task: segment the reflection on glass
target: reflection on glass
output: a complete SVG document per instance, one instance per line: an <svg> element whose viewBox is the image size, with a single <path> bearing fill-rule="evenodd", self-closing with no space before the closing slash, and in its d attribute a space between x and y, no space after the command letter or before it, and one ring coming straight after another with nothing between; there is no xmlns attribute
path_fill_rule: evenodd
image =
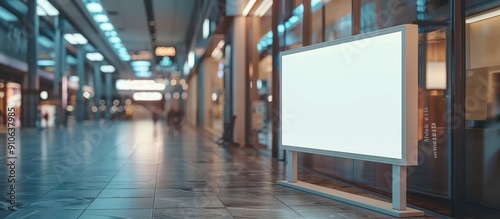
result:
<svg viewBox="0 0 500 219"><path fill-rule="evenodd" d="M468 24L466 29L467 33L467 56L466 95L465 103L466 111L465 115L466 123L465 138L466 156L465 160L466 174L466 201L478 205L494 209L500 210L500 166L500 62L500 50L497 49L497 41L500 37L500 16Z"/></svg>

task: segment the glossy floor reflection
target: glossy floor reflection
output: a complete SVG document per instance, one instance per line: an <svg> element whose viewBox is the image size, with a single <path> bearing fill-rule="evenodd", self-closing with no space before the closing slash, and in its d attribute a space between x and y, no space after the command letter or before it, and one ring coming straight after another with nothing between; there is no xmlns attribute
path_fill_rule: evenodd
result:
<svg viewBox="0 0 500 219"><path fill-rule="evenodd" d="M138 218L142 219L147 218L390 218L389 216L313 195L275 185L275 180L284 179L284 164L252 149L230 148L221 148L193 130L186 128L180 133L170 132L159 124L154 125L151 121L136 121L81 125L64 129L28 130L19 131L18 148L19 157L17 169L16 200L20 210L15 212L7 211L6 196L2 196L0 218ZM7 193L7 171L1 171L0 177L1 194ZM311 181L324 182L321 177L305 174L300 177ZM5 149L0 154L1 162L6 163ZM5 133L0 140L5 143Z"/></svg>

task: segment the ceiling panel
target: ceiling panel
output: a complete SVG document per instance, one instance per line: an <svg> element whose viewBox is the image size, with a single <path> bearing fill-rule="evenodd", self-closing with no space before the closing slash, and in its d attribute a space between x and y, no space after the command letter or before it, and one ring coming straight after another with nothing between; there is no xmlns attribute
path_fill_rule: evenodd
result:
<svg viewBox="0 0 500 219"><path fill-rule="evenodd" d="M156 21L157 39L159 45L170 45L175 44L184 43L188 29L193 27L190 27L190 23L193 16L194 7L196 0L154 0L153 5L154 9L154 13Z"/></svg>
<svg viewBox="0 0 500 219"><path fill-rule="evenodd" d="M142 50L152 50L149 32L147 24L146 12L145 8L144 1L140 0L100 0L108 14L108 16L117 31L120 38L129 52L132 52Z"/></svg>

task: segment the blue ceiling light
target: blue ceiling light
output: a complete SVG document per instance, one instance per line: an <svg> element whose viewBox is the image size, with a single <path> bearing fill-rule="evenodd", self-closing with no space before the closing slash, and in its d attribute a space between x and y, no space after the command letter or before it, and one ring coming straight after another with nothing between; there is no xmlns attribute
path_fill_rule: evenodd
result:
<svg viewBox="0 0 500 219"><path fill-rule="evenodd" d="M297 23L300 19L298 16L294 15L295 16L290 17L289 22L293 24Z"/></svg>
<svg viewBox="0 0 500 219"><path fill-rule="evenodd" d="M121 43L121 39L118 37L111 37L107 39L112 43L117 44L117 43Z"/></svg>
<svg viewBox="0 0 500 219"><path fill-rule="evenodd" d="M91 61L103 61L104 59L104 57L102 56L103 55L97 52L93 52L95 53L88 53L86 54L86 58Z"/></svg>
<svg viewBox="0 0 500 219"><path fill-rule="evenodd" d="M140 60L142 61L133 61L131 62L131 66L135 67L136 66L151 66L151 62L149 61L144 61Z"/></svg>
<svg viewBox="0 0 500 219"><path fill-rule="evenodd" d="M105 36L109 37L113 37L117 36L117 32L115 31L106 31L105 34Z"/></svg>
<svg viewBox="0 0 500 219"><path fill-rule="evenodd" d="M108 39L108 41L112 46L115 50L116 54L119 56L122 61L130 61L131 58L113 26L102 5L100 0L82 0L91 16L92 16L94 20L104 34Z"/></svg>
<svg viewBox="0 0 500 219"><path fill-rule="evenodd" d="M86 6L87 10L91 13L99 13L103 11L103 8L100 3L94 2L90 2L86 4Z"/></svg>
<svg viewBox="0 0 500 219"><path fill-rule="evenodd" d="M111 23L105 22L106 23L101 23L99 26L102 31L110 31L114 29L113 25Z"/></svg>
<svg viewBox="0 0 500 219"><path fill-rule="evenodd" d="M43 36L39 36L38 40L37 40L39 44L46 48L52 48L54 44L53 41L50 40L46 37L42 35Z"/></svg>
<svg viewBox="0 0 500 219"><path fill-rule="evenodd" d="M18 18L7 10L2 7L0 7L0 19L6 21L17 21L18 19Z"/></svg>
<svg viewBox="0 0 500 219"><path fill-rule="evenodd" d="M152 77L152 72L150 71L145 71L143 72L135 72L135 76L138 77L143 78L147 78Z"/></svg>
<svg viewBox="0 0 500 219"><path fill-rule="evenodd" d="M150 67L148 66L134 66L133 69L135 72L142 72L149 71L150 69Z"/></svg>
<svg viewBox="0 0 500 219"><path fill-rule="evenodd" d="M69 33L67 34L65 34L64 37L67 42L73 45L84 45L88 43L87 39L82 35L78 33L71 34Z"/></svg>
<svg viewBox="0 0 500 219"><path fill-rule="evenodd" d="M130 61L131 59L132 58L128 55L124 55L126 56L123 55L120 55L120 60L125 61Z"/></svg>
<svg viewBox="0 0 500 219"><path fill-rule="evenodd" d="M302 18L304 10L304 6L305 5L301 4L292 11L294 15L282 24L278 25L278 32L281 33L285 32L286 30L290 30L302 20ZM273 41L272 40L273 35L272 31L270 31L263 37L262 37L258 45L257 46L258 50L260 51L269 45L271 45ZM320 0L311 0L311 4L312 10L313 13L320 9L321 7L319 6L325 5L324 1Z"/></svg>
<svg viewBox="0 0 500 219"><path fill-rule="evenodd" d="M170 66L174 65L173 64L172 60L168 57L162 57L164 58L160 61L160 65L162 66L166 66L166 67Z"/></svg>
<svg viewBox="0 0 500 219"><path fill-rule="evenodd" d="M273 43L273 39L272 38L268 38L266 41L267 44L270 45Z"/></svg>
<svg viewBox="0 0 500 219"><path fill-rule="evenodd" d="M55 16L59 15L59 11L49 2L46 0L38 0L37 3L37 15L42 16Z"/></svg>
<svg viewBox="0 0 500 219"><path fill-rule="evenodd" d="M38 66L53 66L55 65L55 61L53 60L38 60L37 63Z"/></svg>
<svg viewBox="0 0 500 219"><path fill-rule="evenodd" d="M97 22L108 22L109 20L109 19L106 15L102 14L97 14L93 16L94 20Z"/></svg>
<svg viewBox="0 0 500 219"><path fill-rule="evenodd" d="M278 32L283 33L285 30L285 26L282 24L278 25L278 29L277 27L278 31Z"/></svg>
<svg viewBox="0 0 500 219"><path fill-rule="evenodd" d="M115 68L114 66L110 65L102 65L100 68L100 70L104 73L114 73L116 69Z"/></svg>

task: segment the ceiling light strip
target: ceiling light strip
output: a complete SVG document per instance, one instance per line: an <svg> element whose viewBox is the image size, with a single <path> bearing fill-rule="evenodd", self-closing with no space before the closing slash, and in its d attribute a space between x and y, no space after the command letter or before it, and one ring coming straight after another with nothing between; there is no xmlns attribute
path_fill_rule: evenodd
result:
<svg viewBox="0 0 500 219"><path fill-rule="evenodd" d="M495 10L484 13L477 15L471 17L466 19L466 23L471 24L469 23L473 23L484 20L498 16L500 16L500 9L496 9L498 10Z"/></svg>
<svg viewBox="0 0 500 219"><path fill-rule="evenodd" d="M250 0L246 6L243 11L243 16L247 16L251 9L252 9L256 2L256 0Z"/></svg>
<svg viewBox="0 0 500 219"><path fill-rule="evenodd" d="M273 3L272 4L272 0L264 0L259 6L256 10L254 14L256 14L256 15L261 17L269 10Z"/></svg>
<svg viewBox="0 0 500 219"><path fill-rule="evenodd" d="M122 61L130 61L131 58L129 54L114 28L107 15L100 1L98 0L82 0L91 16L104 34L108 41L112 46L115 50L116 53Z"/></svg>

